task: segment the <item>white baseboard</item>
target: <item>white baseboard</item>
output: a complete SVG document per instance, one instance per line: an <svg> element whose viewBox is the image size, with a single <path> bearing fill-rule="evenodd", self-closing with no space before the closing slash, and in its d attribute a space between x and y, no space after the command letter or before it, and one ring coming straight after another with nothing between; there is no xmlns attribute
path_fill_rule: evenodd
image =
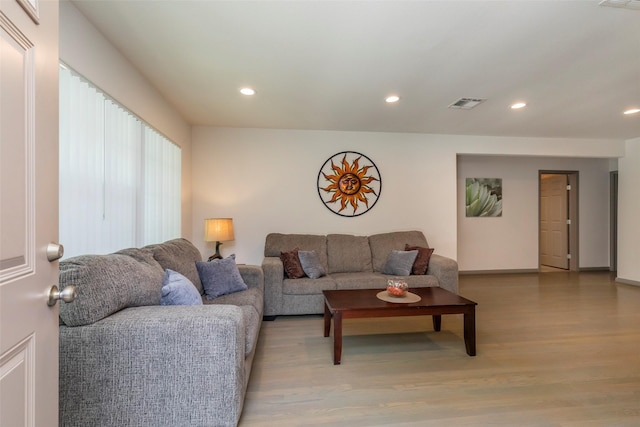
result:
<svg viewBox="0 0 640 427"><path fill-rule="evenodd" d="M537 273L542 272L537 268L535 269L509 269L487 270L471 270L459 271L459 275L467 275L490 274L508 274L531 273ZM589 272L606 271L610 271L610 267L584 267L579 269L580 272ZM570 272L568 269L566 272Z"/></svg>
<svg viewBox="0 0 640 427"><path fill-rule="evenodd" d="M636 286L640 286L640 281L631 280L622 278L616 277L615 281L619 283Z"/></svg>
<svg viewBox="0 0 640 427"><path fill-rule="evenodd" d="M499 270L473 270L459 271L460 276L461 275L484 274L507 274L530 273L537 273L540 271L537 269L501 269Z"/></svg>

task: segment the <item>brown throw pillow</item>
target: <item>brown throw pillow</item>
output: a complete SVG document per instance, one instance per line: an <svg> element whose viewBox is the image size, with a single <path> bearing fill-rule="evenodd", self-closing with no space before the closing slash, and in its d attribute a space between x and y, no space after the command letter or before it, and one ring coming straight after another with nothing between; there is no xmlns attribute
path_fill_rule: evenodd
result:
<svg viewBox="0 0 640 427"><path fill-rule="evenodd" d="M298 246L292 250L287 252L281 252L280 257L283 263L285 273L287 278L291 279L295 279L305 277L305 274L299 259L298 253L299 249Z"/></svg>
<svg viewBox="0 0 640 427"><path fill-rule="evenodd" d="M405 251L418 250L418 254L413 264L411 274L414 275L424 275L426 274L431 256L434 251L434 248L429 248L413 246L406 244L405 247Z"/></svg>

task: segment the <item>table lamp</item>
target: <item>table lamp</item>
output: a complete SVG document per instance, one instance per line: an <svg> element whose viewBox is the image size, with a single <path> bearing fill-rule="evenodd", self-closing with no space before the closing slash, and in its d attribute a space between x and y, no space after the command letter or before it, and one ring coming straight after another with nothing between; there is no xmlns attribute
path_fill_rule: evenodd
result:
<svg viewBox="0 0 640 427"><path fill-rule="evenodd" d="M216 248L215 253L207 260L210 261L217 259L222 259L219 249L222 241L230 241L234 240L234 230L232 218L210 218L205 220L205 227L204 240L207 242L216 242Z"/></svg>

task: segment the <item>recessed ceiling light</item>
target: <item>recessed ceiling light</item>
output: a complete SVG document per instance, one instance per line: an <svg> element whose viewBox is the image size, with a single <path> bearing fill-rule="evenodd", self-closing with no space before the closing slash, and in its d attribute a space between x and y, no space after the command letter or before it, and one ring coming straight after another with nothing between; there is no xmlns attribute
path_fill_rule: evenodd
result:
<svg viewBox="0 0 640 427"><path fill-rule="evenodd" d="M640 109L638 108L632 108L634 109L625 110L623 114L627 115L639 113L640 111Z"/></svg>
<svg viewBox="0 0 640 427"><path fill-rule="evenodd" d="M250 96L255 94L256 92L255 90L251 88L246 87L241 89L240 88L240 93L244 95Z"/></svg>
<svg viewBox="0 0 640 427"><path fill-rule="evenodd" d="M400 99L400 97L395 95L392 95L385 98L385 102L390 103L394 103L399 101Z"/></svg>
<svg viewBox="0 0 640 427"><path fill-rule="evenodd" d="M523 102L519 102L512 105L511 106L512 109L517 109L524 108L527 104Z"/></svg>

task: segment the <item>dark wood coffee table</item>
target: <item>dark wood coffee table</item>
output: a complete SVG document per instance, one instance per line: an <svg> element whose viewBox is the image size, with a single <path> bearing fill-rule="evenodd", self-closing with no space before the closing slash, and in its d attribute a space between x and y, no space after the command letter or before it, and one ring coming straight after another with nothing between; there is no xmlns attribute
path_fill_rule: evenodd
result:
<svg viewBox="0 0 640 427"><path fill-rule="evenodd" d="M351 318L386 317L428 315L433 316L433 325L436 332L441 330L441 315L448 314L464 314L464 338L466 351L469 356L476 356L475 309L477 303L438 287L427 287L425 288L410 288L410 292L421 297L420 302L410 303L394 303L382 301L376 296L382 289L334 290L323 290L325 300L324 319L324 336L329 338L332 316L334 325L334 365L341 364L342 342L342 319Z"/></svg>

